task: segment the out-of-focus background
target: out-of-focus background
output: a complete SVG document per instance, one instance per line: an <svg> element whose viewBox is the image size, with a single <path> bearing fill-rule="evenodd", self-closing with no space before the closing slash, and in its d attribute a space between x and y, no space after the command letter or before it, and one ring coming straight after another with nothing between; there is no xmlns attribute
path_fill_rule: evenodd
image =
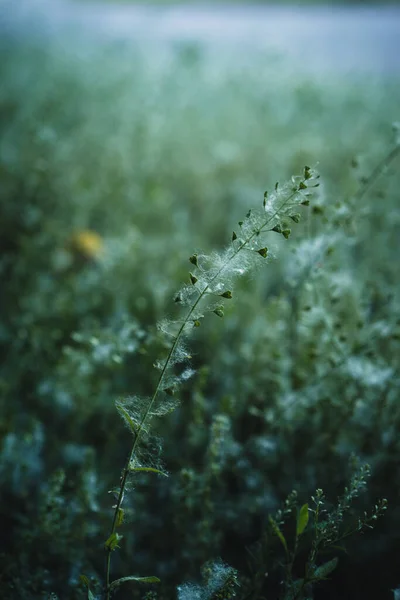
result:
<svg viewBox="0 0 400 600"><path fill-rule="evenodd" d="M352 476L348 466L352 455L371 466L372 477L342 527L349 528L382 497L389 499L387 514L366 534L327 554L327 560L339 554L339 568L314 589L314 599L390 599L399 584L400 405L399 400L399 230L400 8L397 3L284 2L280 3L111 2L52 0L2 0L0 4L0 270L1 274L0 375L0 525L2 532L0 583L3 598L83 598L87 594L78 577L84 572L99 598L104 577L103 545L110 529L112 500L107 492L117 485L131 439L113 406L116 398L151 393L156 378L152 365L164 348L155 323L173 312L174 291L186 280L191 253L222 249L249 208L262 205L263 193L311 165L321 173L321 193L285 242L273 237L268 242L277 258L254 276L240 282L233 306L227 307L225 320L209 317L193 338L193 363L198 375L180 391L181 406L154 426L155 438L147 453L171 472L168 479L143 476L132 484L122 547L113 564L114 577L134 574L159 576L158 600L190 600L189 587L177 592L178 584L201 581L201 565L220 558L239 570L238 598L288 598L282 589L282 546L259 559L266 525L294 488L302 505L322 487L330 510ZM120 598L154 598L151 586L137 584L120 590ZM294 576L302 578L309 539L305 539ZM193 590L192 598L220 598L212 592Z"/></svg>

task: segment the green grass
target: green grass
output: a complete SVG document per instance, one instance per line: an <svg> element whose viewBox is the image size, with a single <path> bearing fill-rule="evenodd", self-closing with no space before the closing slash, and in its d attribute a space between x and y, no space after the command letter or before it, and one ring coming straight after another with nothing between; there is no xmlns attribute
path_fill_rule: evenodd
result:
<svg viewBox="0 0 400 600"><path fill-rule="evenodd" d="M317 567L338 565L327 581L316 585L314 597L362 598L373 590L376 598L393 598L390 590L398 585L399 403L398 148L391 123L399 119L400 82L383 77L308 76L293 71L283 60L267 55L249 55L244 62L214 53L211 57L200 45L178 44L160 50L111 42L102 46L69 38L42 41L2 39L0 43L0 167L2 303L0 393L1 484L0 523L4 536L2 580L6 598L84 598L87 592L78 577L83 573L99 598L104 580L104 544L111 528L113 498L106 492L116 488L131 445L131 433L121 423L114 401L134 397L151 398L158 380L152 364L169 350L164 334L155 325L166 317L176 319L176 289L196 272L192 256L222 251L250 207L262 207L263 195L311 166L322 175L318 197L305 207L288 240L275 231L269 232L267 266L238 281L234 299L225 298L224 319L213 313L193 331L191 364L196 373L171 399L180 401L176 410L155 420L137 459L147 467L169 472L169 478L139 473L125 502L121 549L113 558L113 577L157 576L159 600L182 599L196 593L208 599L235 592L238 598L284 597L279 581L286 580L286 597L306 597L311 576L304 568L318 556ZM387 515L360 541L349 536L345 551L330 548L328 542L358 530L358 514L368 524L381 497L388 499ZM300 525L296 518L306 504L312 509L317 487L325 490L324 507L333 517ZM349 502L366 486L348 465L353 453L360 457L362 475L370 463L372 477L354 512ZM146 582L120 588L118 597L150 598Z"/></svg>

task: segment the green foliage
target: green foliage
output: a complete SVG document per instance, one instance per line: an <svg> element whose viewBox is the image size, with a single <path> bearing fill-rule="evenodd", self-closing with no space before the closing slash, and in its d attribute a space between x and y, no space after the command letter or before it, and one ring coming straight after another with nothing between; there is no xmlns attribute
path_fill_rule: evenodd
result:
<svg viewBox="0 0 400 600"><path fill-rule="evenodd" d="M354 522L345 524L345 519L353 501L366 486L366 481L370 474L368 465L364 465L352 475L349 487L345 488L344 494L338 500L337 506L329 510L325 508L325 499L322 489L317 489L315 495L311 497L313 508L304 503L297 511L293 503L297 495L293 494L286 500L286 510L278 512L275 518L270 515L269 520L272 534L278 538L285 551L285 558L284 591L282 597L286 600L304 600L312 595L312 587L324 580L336 569L339 561L338 556L320 564L321 554L329 549L334 550L344 550L338 545L345 539L356 533L362 533L365 529L372 528L371 524L384 514L387 508L387 502L384 498L376 504L370 514L366 512ZM290 517L292 512L297 513L292 548L290 548L282 532L285 522L285 517ZM308 554L304 567L304 575L300 578L295 578L294 573L295 563L298 559L301 544L302 553L306 552L305 543L308 547ZM309 539L304 543L300 538L305 533L308 526L310 531ZM271 541L267 535L261 543L267 544ZM267 553L264 547L262 554ZM312 518L308 518L311 512Z"/></svg>
<svg viewBox="0 0 400 600"><path fill-rule="evenodd" d="M140 398L130 399L124 404L119 400L116 405L118 410L131 429L134 439L118 490L114 490L116 501L110 536L105 544L107 555L106 580L106 596L108 600L116 584L110 581L111 553L118 547L118 543L122 537L115 530L119 521L118 516L125 498L130 474L146 471L161 472L155 468L137 466L142 438L149 435L148 427L153 416L160 416L172 410L168 398L170 390L177 390L182 381L186 381L195 373L188 365L190 356L184 342L193 330L193 324L204 318L207 312L223 316L223 307L215 306L214 299L215 295L224 299L232 299L232 292L225 289L234 285L236 279L258 265L260 245L264 242L264 236L275 229L279 223L308 197L312 195L313 188L317 187L318 175L305 166L303 177L293 177L289 183L279 188L275 187L275 193L268 196L268 201L263 203L263 211L250 210L241 225L241 234L222 252L209 255L193 255L188 259L196 268L196 276L189 272L191 286L184 285L173 297L180 299L180 304L188 306L186 314L173 321L162 320L159 324L159 329L165 337L165 345L168 349L165 358L156 361L154 365L160 372L153 395L149 398ZM219 419L211 429L215 442L209 449L213 456L216 452L216 439L222 437L218 427L225 421ZM185 366L179 375L175 374L176 364Z"/></svg>
<svg viewBox="0 0 400 600"><path fill-rule="evenodd" d="M398 588L399 513L399 283L398 136L393 142L387 123L398 118L399 82L331 78L315 82L299 77L271 56L251 56L246 68L182 43L155 54L140 47L72 43L71 38L32 40L3 35L0 44L0 167L2 308L0 386L0 522L2 533L0 584L3 598L105 599L107 592L123 599L267 598L384 597ZM318 160L322 186L315 189L312 168ZM348 457L354 454L372 471L363 466L348 468ZM108 587L104 575L104 556L112 557ZM301 169L301 177L273 187Z"/></svg>
<svg viewBox="0 0 400 600"><path fill-rule="evenodd" d="M308 504L304 504L300 509L298 514L296 530L296 535L299 536L303 533L307 526L309 518L309 509Z"/></svg>

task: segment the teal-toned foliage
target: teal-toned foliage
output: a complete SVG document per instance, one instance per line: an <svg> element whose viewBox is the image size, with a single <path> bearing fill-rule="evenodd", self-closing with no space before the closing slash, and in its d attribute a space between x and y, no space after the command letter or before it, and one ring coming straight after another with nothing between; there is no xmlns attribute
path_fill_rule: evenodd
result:
<svg viewBox="0 0 400 600"><path fill-rule="evenodd" d="M399 138L389 125L398 118L399 88L397 80L330 77L317 82L292 72L274 57L250 57L246 68L192 45L176 44L159 53L146 47L75 40L71 37L48 39L2 37L0 44L0 197L1 204L0 455L1 596L7 599L122 598L170 600L353 598L392 598L399 586L400 403L399 240ZM316 162L322 185L308 192ZM110 556L108 591L105 561Z"/></svg>

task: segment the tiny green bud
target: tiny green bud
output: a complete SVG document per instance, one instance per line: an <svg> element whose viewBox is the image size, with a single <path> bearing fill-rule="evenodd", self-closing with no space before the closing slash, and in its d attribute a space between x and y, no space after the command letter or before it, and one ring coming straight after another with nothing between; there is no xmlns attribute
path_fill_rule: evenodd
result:
<svg viewBox="0 0 400 600"><path fill-rule="evenodd" d="M246 218L250 218L251 216L252 211L251 209L247 212L246 217Z"/></svg>
<svg viewBox="0 0 400 600"><path fill-rule="evenodd" d="M200 323L201 324L199 320L198 321L197 319L193 321L193 327L200 327Z"/></svg>
<svg viewBox="0 0 400 600"><path fill-rule="evenodd" d="M290 215L289 216L295 223L299 223L301 216L299 213L294 213L296 214Z"/></svg>
<svg viewBox="0 0 400 600"><path fill-rule="evenodd" d="M280 224L277 224L276 226L272 228L272 231L279 233L282 233L282 228Z"/></svg>
<svg viewBox="0 0 400 600"><path fill-rule="evenodd" d="M190 256L189 261L194 265L197 267L198 265L198 259L197 254L194 254Z"/></svg>
<svg viewBox="0 0 400 600"><path fill-rule="evenodd" d="M311 178L312 176L310 171L311 171L310 167L306 166L304 168L304 179L307 180Z"/></svg>
<svg viewBox="0 0 400 600"><path fill-rule="evenodd" d="M224 311L223 306L219 306L213 310L214 314L215 314L221 318L224 316Z"/></svg>
<svg viewBox="0 0 400 600"><path fill-rule="evenodd" d="M299 184L298 189L301 190L307 189L307 185L302 181Z"/></svg>
<svg viewBox="0 0 400 600"><path fill-rule="evenodd" d="M312 209L313 214L320 215L322 215L324 211L324 209L323 207L319 205L314 205Z"/></svg>
<svg viewBox="0 0 400 600"><path fill-rule="evenodd" d="M268 249L269 248L265 247L263 248L262 248L258 250L257 249L258 254L259 254L264 258L266 258L268 253Z"/></svg>
<svg viewBox="0 0 400 600"><path fill-rule="evenodd" d="M288 239L290 235L291 231L291 229L287 228L282 231L282 235L286 238L284 239Z"/></svg>
<svg viewBox="0 0 400 600"><path fill-rule="evenodd" d="M232 234L232 241L235 241L237 239L237 235L235 231L233 231Z"/></svg>
<svg viewBox="0 0 400 600"><path fill-rule="evenodd" d="M275 187L275 191L277 191L279 186L279 182L276 182Z"/></svg>
<svg viewBox="0 0 400 600"><path fill-rule="evenodd" d="M243 221L239 221L238 224L241 228L243 224Z"/></svg>
<svg viewBox="0 0 400 600"><path fill-rule="evenodd" d="M170 396L174 396L175 393L175 389L173 387L169 387L164 390L167 395Z"/></svg>
<svg viewBox="0 0 400 600"><path fill-rule="evenodd" d="M304 206L309 206L310 202L309 200L303 200L305 201L301 202L301 205Z"/></svg>
<svg viewBox="0 0 400 600"><path fill-rule="evenodd" d="M229 290L226 291L220 294L220 296L227 299L232 299L232 292Z"/></svg>
<svg viewBox="0 0 400 600"><path fill-rule="evenodd" d="M114 532L110 536L106 541L104 545L105 549L110 552L115 550L118 546L118 542L122 539L123 536L119 534Z"/></svg>
<svg viewBox="0 0 400 600"><path fill-rule="evenodd" d="M192 285L196 285L195 284L198 280L198 278L191 273L189 273L190 278Z"/></svg>
<svg viewBox="0 0 400 600"><path fill-rule="evenodd" d="M182 297L180 293L178 293L174 300L175 304L176 303L182 302Z"/></svg>
<svg viewBox="0 0 400 600"><path fill-rule="evenodd" d="M263 204L264 209L266 206L268 194L268 191L265 191L264 193Z"/></svg>

